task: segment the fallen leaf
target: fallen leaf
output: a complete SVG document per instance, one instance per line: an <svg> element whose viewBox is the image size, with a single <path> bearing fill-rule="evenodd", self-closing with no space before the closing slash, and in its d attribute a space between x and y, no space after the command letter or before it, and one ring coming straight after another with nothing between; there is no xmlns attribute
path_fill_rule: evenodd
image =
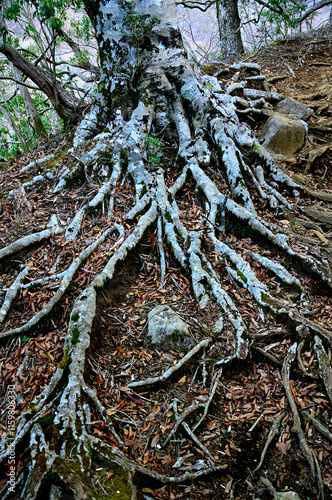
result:
<svg viewBox="0 0 332 500"><path fill-rule="evenodd" d="M284 452L287 445L285 443L281 442L277 442L276 445L276 449L280 452Z"/></svg>
<svg viewBox="0 0 332 500"><path fill-rule="evenodd" d="M146 488L142 488L142 492L146 493L150 493L150 494L154 495L154 490L144 487Z"/></svg>
<svg viewBox="0 0 332 500"><path fill-rule="evenodd" d="M183 376L178 382L176 385L180 386L184 384L186 381L186 376Z"/></svg>
<svg viewBox="0 0 332 500"><path fill-rule="evenodd" d="M151 447L154 448L159 441L160 437L159 434L156 434L153 438L151 442Z"/></svg>

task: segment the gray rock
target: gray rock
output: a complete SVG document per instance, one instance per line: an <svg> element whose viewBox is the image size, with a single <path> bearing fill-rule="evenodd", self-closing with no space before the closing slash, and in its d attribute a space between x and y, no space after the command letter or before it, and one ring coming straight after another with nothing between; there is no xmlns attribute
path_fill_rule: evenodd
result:
<svg viewBox="0 0 332 500"><path fill-rule="evenodd" d="M300 496L295 492L291 491L286 491L288 492L278 492L277 495L278 500L301 500Z"/></svg>
<svg viewBox="0 0 332 500"><path fill-rule="evenodd" d="M52 500L61 500L62 497L63 499L63 493L61 487L58 487L52 484L50 492L50 496L49 499Z"/></svg>
<svg viewBox="0 0 332 500"><path fill-rule="evenodd" d="M293 155L286 155L280 154L270 153L270 155L274 161L282 161L288 163L297 163L297 160L295 156Z"/></svg>
<svg viewBox="0 0 332 500"><path fill-rule="evenodd" d="M274 113L267 121L262 129L260 141L263 146L269 151L273 153L285 155L291 155L297 152L304 145L306 134L306 124L302 121L290 119L290 118L280 114Z"/></svg>
<svg viewBox="0 0 332 500"><path fill-rule="evenodd" d="M148 331L145 337L145 345L150 348L154 348L167 351L168 350L175 350L188 351L194 346L194 342L189 333L188 327L180 317L167 305L162 305L156 307L149 312L148 317Z"/></svg>
<svg viewBox="0 0 332 500"><path fill-rule="evenodd" d="M301 103L294 100L290 98L285 98L278 104L276 110L278 113L292 115L292 117L297 118L302 120L306 120L313 114L313 109L310 108Z"/></svg>

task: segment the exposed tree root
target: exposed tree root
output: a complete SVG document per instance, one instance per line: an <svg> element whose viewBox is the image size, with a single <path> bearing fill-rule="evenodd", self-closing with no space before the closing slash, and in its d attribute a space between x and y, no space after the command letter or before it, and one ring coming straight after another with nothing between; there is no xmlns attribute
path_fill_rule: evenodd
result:
<svg viewBox="0 0 332 500"><path fill-rule="evenodd" d="M281 412L279 416L274 420L262 452L261 455L260 461L254 472L257 472L261 467L264 461L267 450L272 441L277 434L279 430L280 424L285 415L285 412Z"/></svg>
<svg viewBox="0 0 332 500"><path fill-rule="evenodd" d="M167 380L169 377L183 366L184 366L186 362L190 360L192 356L194 356L198 351L207 346L211 343L212 339L208 338L203 340L198 344L177 363L167 370L161 375L157 377L147 378L149 379L129 383L128 386L130 388L139 387L153 384Z"/></svg>
<svg viewBox="0 0 332 500"><path fill-rule="evenodd" d="M36 499L49 472L53 471L79 499L91 494L82 476L91 468L92 454L99 454L126 471L132 499L136 497L133 475L137 472L166 484L193 481L206 475L227 468L227 463L219 464L198 434L206 421L227 364L245 359L250 349L249 334L264 341L271 333L257 334L249 332L249 321L243 314L235 293L225 286L225 280L231 281L236 291L247 293L259 308L261 315L271 314L310 339L313 332L320 370L331 404L331 371L321 338L332 346L332 334L328 326L306 318L304 303L311 299L304 282L285 267L291 262L303 267L328 288L332 288L332 274L323 257L307 249L300 252L290 235L285 233L277 223L263 217L260 202L274 211L280 208L297 211L295 193L306 191L276 166L263 148L255 154L255 164L248 159L257 143L248 127L238 121L237 106L246 104L246 111L257 115L266 100L277 100L281 97L271 93L245 88L245 82L228 87L226 95L216 78L204 76L187 59L181 48L166 59L151 56L151 64L142 77L137 89L143 96L126 121L120 108L115 109L108 125L109 131L95 136L93 147L79 159L78 165L59 172L54 192L65 191L73 179L80 178L90 183L91 193L76 212L65 230L54 219L49 229L24 237L0 250L0 259L4 259L63 232L65 242L77 242L91 211L107 208L108 228L78 255L67 269L23 284L30 267L20 272L8 291L0 311L0 324L14 303L19 290L60 279L58 290L45 306L23 325L3 331L1 339L28 332L42 321L66 295L77 271L114 231L120 236L108 251L105 266L74 300L61 360L47 387L34 400L29 409L19 417L14 440L3 442L0 463L5 463L12 445L19 447L29 439L30 459L27 477L16 480L22 498ZM205 355L202 373L203 383L210 376L211 386L204 402L188 405L179 413L164 443L165 449L181 426L208 460L200 470L198 461L185 474L171 476L152 471L90 433L90 424L96 411L120 447L124 443L114 427L118 420L110 418L98 396L89 386L86 378L87 350L90 346L97 314L98 291L112 283L118 268L141 243L148 230L155 231L160 263L160 285L166 286L167 256L172 255L189 277L192 291L200 309L215 308L216 314L212 331L181 359L160 375L127 380L124 388L143 388L163 384L188 366L198 352L219 342L227 324L229 349L212 364ZM319 464L305 437L290 385L290 369L296 355L297 343L293 343L282 363L282 379L293 418L293 431L297 434L302 452L308 463L311 473L317 480L321 499L324 495ZM148 161L147 139L152 132L166 127L176 143L178 176L171 186L165 168ZM188 224L181 209L180 194L189 181L199 195L200 220L195 227ZM250 230L252 241L264 242L274 250L274 256L235 244L228 232L232 223ZM124 213L115 215L117 185L125 178L131 178L134 194ZM280 286L296 290L294 303L278 296L278 292L257 274L258 266ZM273 423L256 470L262 467L268 447L276 434L285 413L281 413ZM40 424L46 412L52 412L54 434L51 440ZM86 137L87 116L74 139L75 148L82 146ZM36 178L23 186L30 188L45 180ZM258 347L259 352L281 364L273 355ZM310 376L303 365L299 348L298 362L303 373ZM36 163L26 166L26 171L34 170ZM91 124L95 119L95 108L90 114ZM271 332L283 335L283 328ZM242 90L243 97L231 95ZM77 149L72 149L70 154L75 157Z"/></svg>
<svg viewBox="0 0 332 500"><path fill-rule="evenodd" d="M95 242L90 245L83 251L78 256L64 274L61 280L58 291L56 293L50 301L42 310L37 313L25 324L18 328L11 330L9 330L2 334L1 337L9 336L22 333L27 331L34 326L53 310L54 306L61 300L71 282L76 271L89 256L95 251L98 246L104 242L107 237L111 234L113 230L117 230L122 236L123 230L120 226L116 228L106 230Z"/></svg>
<svg viewBox="0 0 332 500"><path fill-rule="evenodd" d="M305 341L303 339L303 341L299 343L297 350L297 357L298 365L300 369L304 375L311 378L316 379L316 376L308 372L304 366L301 355L302 349L304 345Z"/></svg>
<svg viewBox="0 0 332 500"><path fill-rule="evenodd" d="M30 246L38 243L42 241L51 237L53 231L47 230L40 231L41 232L26 236L12 243L0 250L0 260L10 256Z"/></svg>
<svg viewBox="0 0 332 500"><path fill-rule="evenodd" d="M13 301L14 301L21 286L22 282L25 278L29 271L29 266L26 266L19 274L13 283L8 289L0 311L0 323L3 322L11 306Z"/></svg>
<svg viewBox="0 0 332 500"><path fill-rule="evenodd" d="M320 376L324 382L325 388L331 404L332 404L332 374L331 363L327 354L324 348L321 339L315 335L315 349L317 356L318 362L319 364Z"/></svg>
<svg viewBox="0 0 332 500"><path fill-rule="evenodd" d="M304 410L302 410L302 413L308 421L312 422L312 423L317 430L331 441L332 441L332 434L320 421L315 418L308 412Z"/></svg>
<svg viewBox="0 0 332 500"><path fill-rule="evenodd" d="M316 478L319 486L320 498L324 498L324 492L322 486L322 482L320 469L313 451L309 446L306 438L301 426L301 421L292 392L289 382L291 364L295 360L297 345L295 342L290 348L284 360L282 371L282 377L286 395L290 406L293 417L293 425L292 430L297 434L302 452L304 456L307 460L310 466L312 476Z"/></svg>
<svg viewBox="0 0 332 500"><path fill-rule="evenodd" d="M222 369L219 369L216 375L214 380L207 400L204 406L204 411L202 416L199 421L195 426L193 430L195 431L201 424L208 413L209 407L213 399L219 382L222 374Z"/></svg>

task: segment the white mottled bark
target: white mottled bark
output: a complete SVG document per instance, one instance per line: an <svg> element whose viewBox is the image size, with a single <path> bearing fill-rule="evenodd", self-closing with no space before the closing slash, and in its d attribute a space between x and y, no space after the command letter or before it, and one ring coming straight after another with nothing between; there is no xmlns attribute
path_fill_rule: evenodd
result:
<svg viewBox="0 0 332 500"><path fill-rule="evenodd" d="M127 379L128 388L152 386L156 383L166 383L170 375L176 377L178 368L184 369L192 356L214 342L219 342L227 326L227 350L209 364L208 354L203 356L202 383L204 387L210 370L212 383L205 403L196 406L205 410L192 429L184 419L197 408L191 404L178 418L191 440L211 459L211 453L201 441L199 434L225 367L215 372L215 367L246 358L250 348L248 321L242 314L236 298L224 283L230 279L235 289L245 288L259 308L286 319L299 331L304 328L331 343L332 335L328 328L304 317L295 305L275 298L273 288L258 277L252 259L274 275L279 284L294 287L302 300L304 286L285 266L282 261L247 249L226 235L225 220L234 221L251 230L253 239L264 240L288 259L304 265L322 282L332 287L332 275L323 258L309 251L303 254L294 249L292 238L270 219L277 209L294 210L285 193L279 194L280 185L290 191L302 189L274 164L263 147L257 152L254 167L248 160L257 144L249 128L239 121L237 106L246 102L251 110L251 101L280 99L276 95L245 90L246 81L241 82L244 92L240 100L225 91L214 77L203 75L186 51L176 24L175 4L170 0L140 0L132 4L109 0L93 1L85 0L85 6L95 27L102 61L102 74L95 105L77 129L71 154L77 159L76 165L58 173L55 191L70 189L71 181L77 178L99 181L99 188L88 194L66 229L64 241L77 239L90 210L106 213L111 227L79 254L67 270L35 280L32 284L41 286L55 277L60 280L58 290L49 303L26 324L3 333L3 337L20 334L37 325L64 296L79 267L112 232L116 231L120 236L109 251L108 261L91 282L73 301L63 358L49 385L35 400L31 408L18 419L15 442L18 447L29 434L31 453L28 478L24 485L22 498L35 498L39 493L42 480L52 467L79 499L84 497L68 468L73 455L81 471L91 469L91 450L104 454L105 460L114 461L131 474L138 471L164 483L194 480L207 473L225 468L221 465L192 470L177 478L156 473L128 459L120 452L89 433L93 406L98 411L100 419L107 424L118 444L122 443L96 394L88 384L86 376L86 356L94 331L99 289L111 285L119 266L142 241L147 231L156 231L160 260L160 280L166 287L168 261L164 244L169 243L168 251L190 278L191 291L200 308L215 307L215 323L209 335L178 363L158 376L141 379L138 371L134 381ZM148 140L166 131L175 150L173 167L178 176L171 186L163 162L149 162ZM202 217L194 226L187 226L177 197L188 181L195 187ZM0 260L65 230L53 219L50 227L39 233L25 237L0 250ZM130 179L133 191L123 214L113 213L117 188L123 179ZM54 427L60 435L54 442L47 442L39 420L51 407L54 412ZM129 24L131 5L140 16L140 26L151 26L138 36ZM284 377L286 384L294 354L291 350L284 363ZM262 215L257 197L272 208L267 222ZM207 242L222 267L222 272L204 246ZM10 453L5 443L0 462ZM123 226L114 223L113 215L122 219ZM38 446L43 448L44 458L38 459ZM316 341L316 352L322 354L320 343ZM90 136L93 142L83 143ZM153 15L158 18L149 25ZM86 483L81 477L80 488ZM32 182L36 188L37 175ZM312 473L317 469L310 463Z"/></svg>

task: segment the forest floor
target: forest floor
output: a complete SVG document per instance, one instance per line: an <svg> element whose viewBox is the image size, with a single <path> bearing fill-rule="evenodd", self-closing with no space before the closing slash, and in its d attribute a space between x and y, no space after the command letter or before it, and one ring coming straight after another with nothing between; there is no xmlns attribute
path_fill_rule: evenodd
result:
<svg viewBox="0 0 332 500"><path fill-rule="evenodd" d="M107 288L99 291L98 310L91 347L88 354L87 383L95 389L123 442L123 451L138 463L169 475L181 474L204 458L204 452L180 430L172 441L164 446L165 440L175 423L175 410L171 403L176 397L179 409L206 399L211 382L196 374L204 372L206 362L209 366L230 348L226 323L224 337L201 357L192 359L179 374L155 388L133 391L126 386L132 374L145 378L160 373L184 357L183 353L151 351L144 344L148 313L155 305L168 304L184 319L197 343L210 331L216 319L213 305L203 311L198 309L188 280L165 248L168 265L165 284L160 283L159 259L156 233L148 232L144 243L127 260ZM200 434L200 440L210 451L215 463L228 465L223 471L186 484L165 486L141 476L139 490L140 498L171 499L237 499L272 498L259 479L266 476L278 491L284 489L298 492L302 499L317 499L317 489L300 449L297 437L292 434L292 416L284 393L281 375L282 360L295 337L274 316L261 310L244 288L238 291L226 275L223 284L246 320L249 332L270 331L268 349L263 352L253 341L248 359L226 367ZM292 161L282 164L290 174L315 189L332 191L332 32L321 30L287 42L270 46L250 59L260 64L268 80L278 76L284 77L270 83L280 94L298 99L314 108L306 145ZM8 384L13 384L20 398L16 414L22 413L48 383L60 360L73 300L107 262L107 253L115 242L107 241L95 251L86 267L80 268L66 297L40 325L21 338L11 338L0 346L0 437L6 433L6 412L3 404ZM15 204L15 199L0 198L1 223L0 240L3 246L33 231L44 229L53 213L57 213L60 223L66 225L84 202L87 195L99 188L87 175L86 182L71 186L71 190L53 193L54 183L28 191L28 199L32 207L32 215L24 214ZM98 211L83 223L82 238L71 244L56 235L52 240L0 264L0 278L4 283L2 297L23 265L30 265L29 280L42 279L51 268L62 270L109 225L106 215ZM301 357L308 376L296 368L291 374L291 385L294 398L301 411L306 409L322 421L332 432L332 410L317 373L317 361L312 342L303 344ZM10 319L2 327L2 332L29 320L55 294L55 285L49 282L44 288L25 288L12 309ZM66 137L57 137L39 145L33 153L6 166L0 173L0 192L5 193L29 179L22 169L33 160L64 148ZM332 493L332 444L307 420L303 430L320 464L327 495ZM314 279L298 268L295 273L311 292L310 319L331 326L332 302L325 290L317 289ZM188 183L178 199L185 226L195 228L202 213L198 198L193 205L193 192ZM121 221L134 194L132 184L128 180L118 185L115 200L115 221ZM228 240L237 248L254 250L257 244L242 226L228 226L226 230ZM255 472L271 426L281 411L285 411L280 431L269 447L262 468ZM115 446L119 444L96 412L90 424L92 433ZM172 182L175 160L172 147L163 146L163 160L167 182ZM287 300L287 293L265 269L257 264L257 272L279 296ZM94 474L103 489L112 481L113 471L96 462ZM296 230L300 236L311 238L317 246L323 244L314 232L299 226ZM24 468L27 458L23 452L17 459L18 472ZM285 229L293 223L286 218L275 222ZM277 250L266 247L264 255L278 257ZM45 413L45 433L51 434ZM258 131L262 123L255 122L250 125ZM64 155L64 167L68 165L68 157ZM0 477L0 490L6 479ZM214 182L221 184L216 172ZM320 150L314 158L309 153Z"/></svg>

